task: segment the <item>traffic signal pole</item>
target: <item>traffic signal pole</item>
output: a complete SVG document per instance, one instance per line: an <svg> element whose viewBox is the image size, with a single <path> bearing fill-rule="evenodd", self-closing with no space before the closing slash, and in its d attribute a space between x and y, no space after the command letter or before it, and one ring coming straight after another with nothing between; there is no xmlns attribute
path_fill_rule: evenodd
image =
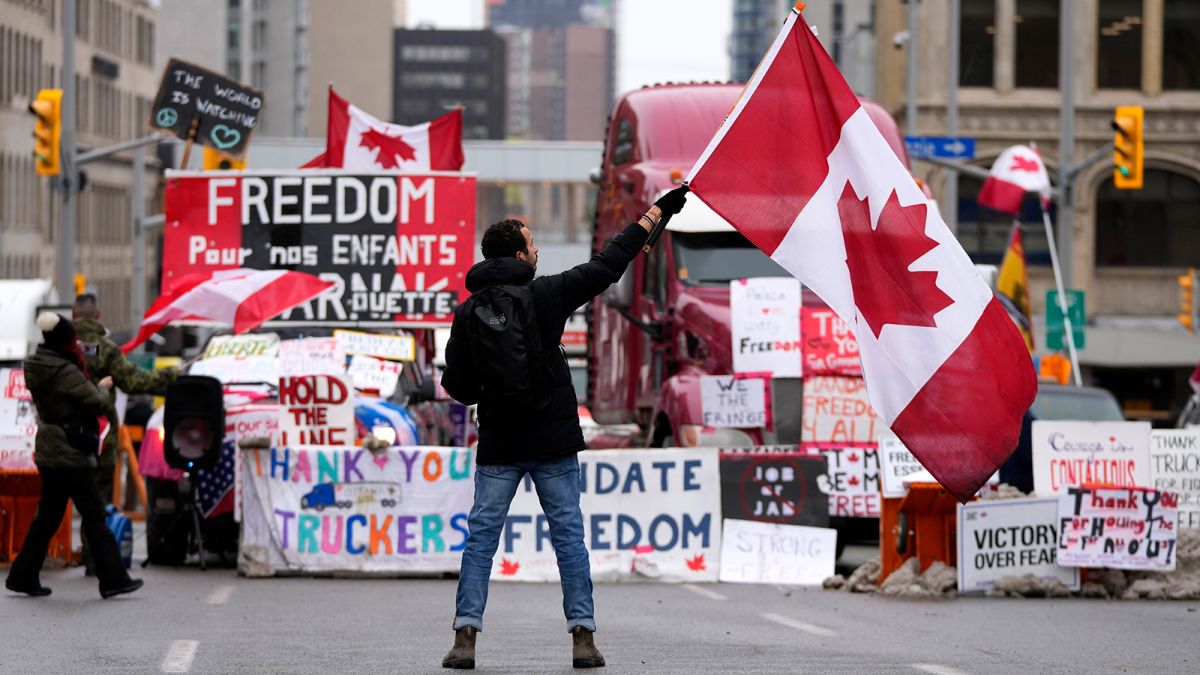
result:
<svg viewBox="0 0 1200 675"><path fill-rule="evenodd" d="M1074 13L1077 0L1060 0L1060 11L1059 89L1061 93L1058 159L1058 174L1059 194L1057 216L1060 236L1058 241L1061 276L1060 282L1060 299L1063 287L1068 288L1072 287L1073 257L1073 183L1076 172L1074 164L1075 83L1074 70ZM1078 371L1078 365L1073 363L1073 370Z"/></svg>
<svg viewBox="0 0 1200 675"><path fill-rule="evenodd" d="M64 302L74 285L76 242L76 197L78 176L76 168L76 110L75 59L76 3L71 0L60 4L61 17L62 67L60 71L62 95L60 155L60 173L58 177L59 199L59 226L56 243L57 256L56 285L60 302Z"/></svg>

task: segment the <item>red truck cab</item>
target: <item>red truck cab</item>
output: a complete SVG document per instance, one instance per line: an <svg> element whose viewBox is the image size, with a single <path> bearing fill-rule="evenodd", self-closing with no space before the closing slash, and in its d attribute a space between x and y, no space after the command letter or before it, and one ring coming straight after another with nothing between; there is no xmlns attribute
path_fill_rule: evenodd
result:
<svg viewBox="0 0 1200 675"><path fill-rule="evenodd" d="M732 373L730 280L788 274L693 195L681 213L673 218L651 253L637 257L620 281L591 303L588 314L588 400L597 424L640 424L651 446L736 446L798 443L801 439L801 379L780 377L772 382L773 429L712 429L701 425L700 376ZM643 214L660 194L680 183L732 108L743 87L735 84L684 84L648 87L625 94L616 104L606 137L595 218L593 250L598 251L628 224ZM875 103L862 102L899 157L908 165L907 154L893 119ZM807 307L825 305L813 292L804 289L802 303Z"/></svg>

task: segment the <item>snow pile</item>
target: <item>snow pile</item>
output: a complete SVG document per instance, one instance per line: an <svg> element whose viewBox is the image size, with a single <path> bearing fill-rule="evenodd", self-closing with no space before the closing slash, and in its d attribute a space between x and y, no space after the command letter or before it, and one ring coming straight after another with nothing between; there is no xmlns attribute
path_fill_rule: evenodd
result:
<svg viewBox="0 0 1200 675"><path fill-rule="evenodd" d="M957 593L957 570L939 561L934 562L924 573L919 573L919 561L915 556L907 560L881 584L880 593L887 596L904 597L954 597Z"/></svg>
<svg viewBox="0 0 1200 675"><path fill-rule="evenodd" d="M878 558L869 560L854 571L847 580L842 574L836 574L824 580L821 586L827 590L845 590L856 593L873 593L878 591L878 584L881 565Z"/></svg>
<svg viewBox="0 0 1200 675"><path fill-rule="evenodd" d="M1130 584L1118 595L1124 599L1156 599L1195 600L1200 599L1200 530L1192 529L1179 530L1176 549L1177 553L1177 568L1171 572L1151 572L1133 571L1124 573L1125 578ZM1117 592L1112 592L1113 597L1118 597Z"/></svg>

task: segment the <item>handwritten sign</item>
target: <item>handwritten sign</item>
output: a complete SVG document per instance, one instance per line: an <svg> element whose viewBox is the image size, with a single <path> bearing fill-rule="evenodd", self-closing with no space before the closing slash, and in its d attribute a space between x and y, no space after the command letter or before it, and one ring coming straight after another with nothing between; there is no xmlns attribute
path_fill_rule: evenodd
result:
<svg viewBox="0 0 1200 675"><path fill-rule="evenodd" d="M741 448L734 452L721 451L720 462L722 512L725 517L746 520L821 527L827 526L829 521L828 496L820 490L818 482L826 473L827 464L823 457L802 453L797 446L790 446L790 451L783 453L775 451L785 446Z"/></svg>
<svg viewBox="0 0 1200 675"><path fill-rule="evenodd" d="M195 141L232 156L240 156L245 152L263 106L263 93L191 63L171 58L166 65L154 103L151 109L149 123L152 128L187 140L195 123Z"/></svg>
<svg viewBox="0 0 1200 675"><path fill-rule="evenodd" d="M3 387L0 398L0 471L33 472L37 470L33 460L37 421L36 413L28 391L25 387L23 369L0 369L0 383Z"/></svg>
<svg viewBox="0 0 1200 675"><path fill-rule="evenodd" d="M342 346L343 351L347 354L361 354L379 359L412 362L416 359L415 340L412 335L390 335L344 330L334 330L334 337L338 339Z"/></svg>
<svg viewBox="0 0 1200 675"><path fill-rule="evenodd" d="M358 354L351 357L348 373L356 389L364 391L374 390L379 392L379 396L386 398L390 397L394 392L403 367L401 363L381 360L370 356Z"/></svg>
<svg viewBox="0 0 1200 675"><path fill-rule="evenodd" d="M764 372L778 378L801 377L800 321L801 291L799 281L793 278L753 278L730 281L730 304L732 324L733 367L735 373Z"/></svg>
<svg viewBox="0 0 1200 675"><path fill-rule="evenodd" d="M1032 452L1034 487L1037 496L1060 495L1069 486L1098 485L1121 487L1146 487L1150 485L1149 422L1114 422L1034 421L1032 427Z"/></svg>
<svg viewBox="0 0 1200 675"><path fill-rule="evenodd" d="M989 590L1001 577L1031 575L1045 580L1058 579L1069 589L1078 590L1080 586L1079 570L1057 564L1057 551L1059 543L1058 499L1052 497L977 501L958 505L958 587L961 592Z"/></svg>
<svg viewBox="0 0 1200 675"><path fill-rule="evenodd" d="M831 309L823 307L812 307L804 306L802 310L803 373L805 378L823 375L861 377L862 371L857 341L849 326Z"/></svg>
<svg viewBox="0 0 1200 675"><path fill-rule="evenodd" d="M216 336L211 339L206 347L203 358L208 359L223 357L271 357L279 355L280 338L271 332L267 334L227 335Z"/></svg>
<svg viewBox="0 0 1200 675"><path fill-rule="evenodd" d="M879 517L881 509L879 452L874 445L846 446L819 444L803 446L807 453L825 457L828 463L826 473L818 479L819 488L828 496L829 515L833 517Z"/></svg>
<svg viewBox="0 0 1200 675"><path fill-rule="evenodd" d="M1178 494L1179 528L1200 528L1200 427L1183 430L1153 430L1150 437L1151 477L1153 488Z"/></svg>
<svg viewBox="0 0 1200 675"><path fill-rule="evenodd" d="M321 374L339 375L346 373L345 354L338 339L332 338L311 338L282 341L279 345L280 358L279 371L280 376L291 376Z"/></svg>
<svg viewBox="0 0 1200 675"><path fill-rule="evenodd" d="M767 583L809 585L818 585L834 573L837 531L832 529L739 520L725 519L723 523L723 535L719 581L735 583Z"/></svg>
<svg viewBox="0 0 1200 675"><path fill-rule="evenodd" d="M1058 557L1060 564L1070 566L1169 571L1176 567L1177 519L1178 496L1174 493L1144 488L1111 488L1069 487L1059 497L1059 515L1061 530Z"/></svg>
<svg viewBox="0 0 1200 675"><path fill-rule="evenodd" d="M280 445L285 446L343 446L354 444L356 430L352 392L344 379L331 375L282 376L279 381L280 427Z"/></svg>
<svg viewBox="0 0 1200 675"><path fill-rule="evenodd" d="M701 376L701 401L704 426L712 427L759 428L768 425L767 387L768 380L760 378L742 378L734 376Z"/></svg>
<svg viewBox="0 0 1200 675"><path fill-rule="evenodd" d="M865 382L859 378L819 376L805 379L802 400L803 409L801 435L801 441L805 443L826 443L841 444L877 442L879 435L888 428L874 411L868 400Z"/></svg>

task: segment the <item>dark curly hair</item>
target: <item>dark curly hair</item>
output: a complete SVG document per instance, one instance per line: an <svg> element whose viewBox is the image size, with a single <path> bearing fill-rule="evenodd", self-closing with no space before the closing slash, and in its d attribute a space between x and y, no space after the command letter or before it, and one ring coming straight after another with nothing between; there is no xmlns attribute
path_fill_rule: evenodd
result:
<svg viewBox="0 0 1200 675"><path fill-rule="evenodd" d="M485 259L490 259L508 257L515 257L517 252L528 252L525 238L521 230L527 226L519 220L511 219L505 219L495 223L488 227L483 236L481 244L481 251Z"/></svg>

